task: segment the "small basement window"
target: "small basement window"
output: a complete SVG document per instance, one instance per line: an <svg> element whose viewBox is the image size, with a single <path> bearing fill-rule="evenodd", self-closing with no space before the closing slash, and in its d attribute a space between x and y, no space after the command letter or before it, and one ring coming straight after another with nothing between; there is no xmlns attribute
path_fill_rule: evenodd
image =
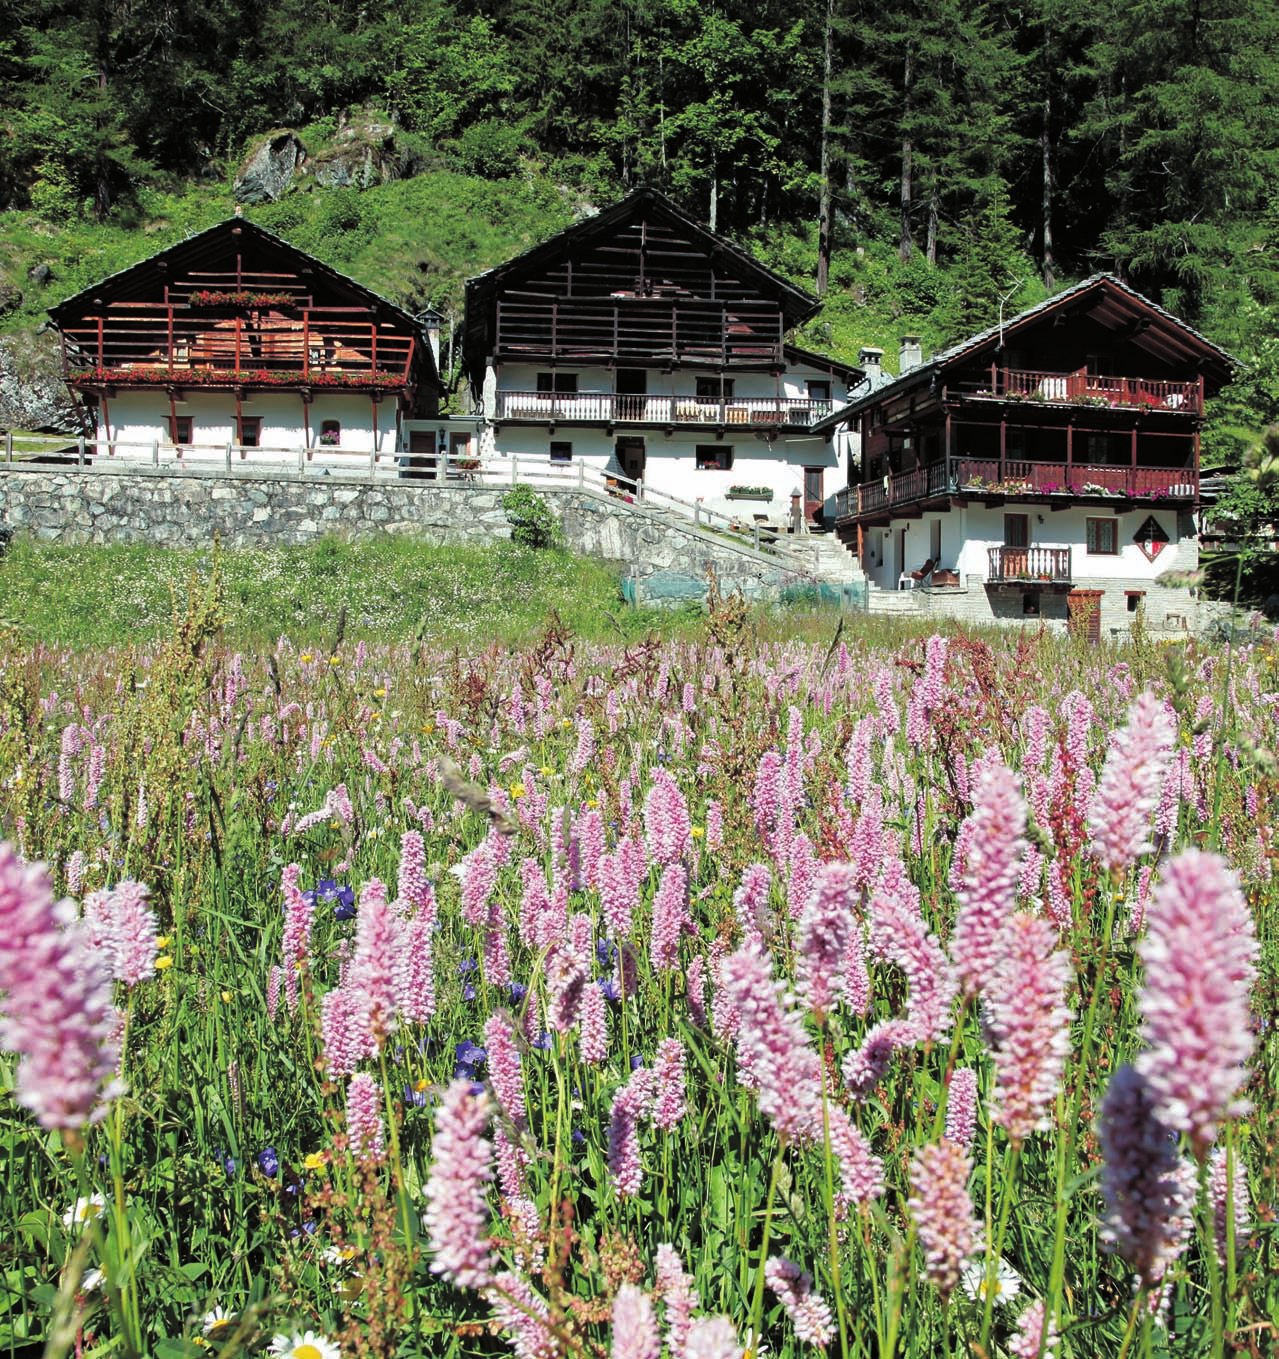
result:
<svg viewBox="0 0 1279 1359"><path fill-rule="evenodd" d="M733 447L728 445L713 444L711 445L698 445L695 449L697 470L730 470L733 463Z"/></svg>
<svg viewBox="0 0 1279 1359"><path fill-rule="evenodd" d="M340 421L330 419L322 421L319 437L319 443L323 446L340 446L341 426Z"/></svg>
<svg viewBox="0 0 1279 1359"><path fill-rule="evenodd" d="M1126 597L1127 611L1134 614L1138 613L1142 608L1145 595L1145 591L1126 591Z"/></svg>
<svg viewBox="0 0 1279 1359"><path fill-rule="evenodd" d="M1113 518L1087 518L1086 523L1086 550L1089 555L1118 555L1117 537L1118 521Z"/></svg>
<svg viewBox="0 0 1279 1359"><path fill-rule="evenodd" d="M1023 616L1038 616L1040 612L1039 597L1034 593L1028 592L1023 594Z"/></svg>
<svg viewBox="0 0 1279 1359"><path fill-rule="evenodd" d="M549 446L550 458L550 463L564 465L572 462L572 443L568 441L551 441Z"/></svg>
<svg viewBox="0 0 1279 1359"><path fill-rule="evenodd" d="M262 421L261 417L241 416L239 422L239 446L246 448L257 448L261 446L261 431Z"/></svg>
<svg viewBox="0 0 1279 1359"><path fill-rule="evenodd" d="M174 444L181 445L190 445L193 441L193 431L192 416L176 416L173 420L172 436Z"/></svg>

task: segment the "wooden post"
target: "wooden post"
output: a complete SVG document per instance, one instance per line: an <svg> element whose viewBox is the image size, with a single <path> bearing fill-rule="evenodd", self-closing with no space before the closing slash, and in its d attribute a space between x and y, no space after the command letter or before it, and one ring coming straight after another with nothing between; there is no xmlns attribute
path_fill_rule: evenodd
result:
<svg viewBox="0 0 1279 1359"><path fill-rule="evenodd" d="M309 335L309 311L304 311L303 320L303 359L302 370L304 379L309 379L310 350Z"/></svg>
<svg viewBox="0 0 1279 1359"><path fill-rule="evenodd" d="M511 457L511 484L514 485L518 482L518 453L513 451Z"/></svg>
<svg viewBox="0 0 1279 1359"><path fill-rule="evenodd" d="M1073 417L1068 419L1066 434L1066 470L1065 479L1069 486L1073 469Z"/></svg>
<svg viewBox="0 0 1279 1359"><path fill-rule="evenodd" d="M11 465L13 461L13 436L12 431L6 431L5 436L5 444L6 462Z"/></svg>
<svg viewBox="0 0 1279 1359"><path fill-rule="evenodd" d="M227 443L225 452L226 474L230 475L232 468L232 442Z"/></svg>
<svg viewBox="0 0 1279 1359"><path fill-rule="evenodd" d="M944 445L945 476L947 488L951 484L952 476L952 415L948 408L945 418Z"/></svg>
<svg viewBox="0 0 1279 1359"><path fill-rule="evenodd" d="M1137 482L1137 460L1138 426L1136 419L1132 430L1131 445L1131 470L1128 490L1129 494L1135 494Z"/></svg>
<svg viewBox="0 0 1279 1359"><path fill-rule="evenodd" d="M152 465L158 468L159 464L159 441L157 440L152 443Z"/></svg>
<svg viewBox="0 0 1279 1359"><path fill-rule="evenodd" d="M103 318L97 317L97 336L98 366L100 370L104 365Z"/></svg>
<svg viewBox="0 0 1279 1359"><path fill-rule="evenodd" d="M85 439L83 435L78 437L77 445L77 465L82 468L85 464L86 453L85 444Z"/></svg>
<svg viewBox="0 0 1279 1359"><path fill-rule="evenodd" d="M168 372L172 377L173 367L174 331L174 317L172 304L168 305ZM168 290L166 284L166 296Z"/></svg>
<svg viewBox="0 0 1279 1359"><path fill-rule="evenodd" d="M579 490L584 490L585 484L585 463L579 460L578 465L578 486Z"/></svg>
<svg viewBox="0 0 1279 1359"><path fill-rule="evenodd" d="M242 318L237 315L235 323L235 372L237 379L239 375L241 364L241 348Z"/></svg>
<svg viewBox="0 0 1279 1359"><path fill-rule="evenodd" d="M999 457L1001 483L1006 480L1006 444L1007 424L1006 415L1001 415Z"/></svg>
<svg viewBox="0 0 1279 1359"><path fill-rule="evenodd" d="M755 521L753 525L753 543L754 549L758 552L760 549L760 533L758 521Z"/></svg>
<svg viewBox="0 0 1279 1359"><path fill-rule="evenodd" d="M377 373L377 327L375 322L371 327L371 374Z"/></svg>

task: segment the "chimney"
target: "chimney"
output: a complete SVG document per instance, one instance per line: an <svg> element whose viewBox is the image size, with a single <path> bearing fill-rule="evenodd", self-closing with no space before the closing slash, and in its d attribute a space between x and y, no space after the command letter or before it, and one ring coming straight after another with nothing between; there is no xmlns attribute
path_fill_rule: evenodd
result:
<svg viewBox="0 0 1279 1359"><path fill-rule="evenodd" d="M417 319L425 331L438 369L440 362L441 330L443 317L434 307L430 307L418 314Z"/></svg>
<svg viewBox="0 0 1279 1359"><path fill-rule="evenodd" d="M863 368L866 377L872 383L882 375L882 365L883 349L873 346L864 346L859 350L858 361L859 366Z"/></svg>
<svg viewBox="0 0 1279 1359"><path fill-rule="evenodd" d="M921 337L914 335L900 337L899 376L921 365L923 360L921 342Z"/></svg>

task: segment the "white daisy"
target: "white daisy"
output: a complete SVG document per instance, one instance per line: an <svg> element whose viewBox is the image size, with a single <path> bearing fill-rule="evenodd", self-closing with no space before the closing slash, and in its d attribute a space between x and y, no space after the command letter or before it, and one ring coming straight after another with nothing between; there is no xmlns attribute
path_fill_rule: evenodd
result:
<svg viewBox="0 0 1279 1359"><path fill-rule="evenodd" d="M99 1193L86 1197L80 1197L62 1215L61 1220L64 1227L70 1229L77 1226L82 1226L103 1215L107 1206L105 1197Z"/></svg>
<svg viewBox="0 0 1279 1359"><path fill-rule="evenodd" d="M326 1337L308 1331L301 1335L295 1333L291 1336L277 1335L273 1340L270 1347L270 1354L278 1359L341 1359L341 1352L339 1346Z"/></svg>
<svg viewBox="0 0 1279 1359"><path fill-rule="evenodd" d="M989 1295L994 1305L1005 1305L1018 1295L1021 1281L1020 1277L1002 1257L997 1264L993 1281L988 1280L986 1264L980 1260L968 1263L961 1269L961 1283L971 1301L984 1303Z"/></svg>
<svg viewBox="0 0 1279 1359"><path fill-rule="evenodd" d="M359 1252L355 1247L349 1246L341 1247L330 1245L323 1248L321 1256L325 1263L333 1265L346 1265L351 1263L357 1256Z"/></svg>
<svg viewBox="0 0 1279 1359"><path fill-rule="evenodd" d="M103 1287L105 1280L104 1272L99 1268L91 1268L82 1275L77 1292L86 1297L99 1290Z"/></svg>
<svg viewBox="0 0 1279 1359"><path fill-rule="evenodd" d="M237 1318L235 1313L229 1312L220 1305L215 1307L204 1316L201 1323L202 1332L205 1338L216 1343L228 1339L234 1330Z"/></svg>

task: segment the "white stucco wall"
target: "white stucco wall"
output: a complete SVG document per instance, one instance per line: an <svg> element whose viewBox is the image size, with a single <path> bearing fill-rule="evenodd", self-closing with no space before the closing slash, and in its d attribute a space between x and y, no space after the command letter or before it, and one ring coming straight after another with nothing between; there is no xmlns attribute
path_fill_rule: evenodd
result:
<svg viewBox="0 0 1279 1359"><path fill-rule="evenodd" d="M120 391L97 408L97 436L104 455L107 440L116 444L114 455L120 459L150 461L154 444L158 443L166 460L172 451L169 398L163 391ZM375 407L367 394L317 389L309 410L309 448L327 460L348 459L373 451ZM292 454L308 445L301 398L294 392L250 392L240 405L244 415L261 419L260 450L244 450L242 461L279 461L281 451ZM236 442L234 393L191 390L176 405L176 415L192 420L192 449L183 456L195 461L222 456L227 444ZM398 402L389 394L376 405L377 449L389 455L397 449ZM320 448L319 440L324 421L340 422L340 445ZM103 416L109 416L109 430Z"/></svg>

